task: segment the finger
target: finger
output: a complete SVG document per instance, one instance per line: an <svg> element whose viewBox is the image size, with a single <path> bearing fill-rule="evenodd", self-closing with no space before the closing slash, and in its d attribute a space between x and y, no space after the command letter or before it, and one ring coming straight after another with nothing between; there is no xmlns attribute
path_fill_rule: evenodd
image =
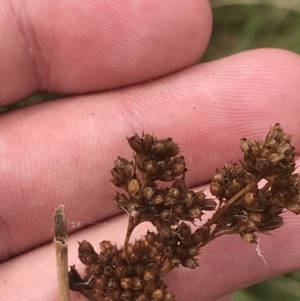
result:
<svg viewBox="0 0 300 301"><path fill-rule="evenodd" d="M299 130L299 119L298 84L300 80L300 58L292 53L273 50L263 50L243 53L220 61L198 66L155 82L107 93L67 99L31 107L5 115L0 119L1 157L0 227L1 231L0 261L50 240L52 236L52 217L54 209L60 204L65 204L69 219L69 230L74 231L73 227L108 218L118 212L113 201L115 189L109 181L110 175L109 171L118 155L130 158L132 153L127 144L125 137L144 131L160 137L173 137L180 145L190 170L187 174L187 181L192 186L206 182L211 178L217 167L221 167L230 161L237 161L241 156L239 141L241 137L253 138L264 137L272 124L279 121L288 133L293 135L293 143L299 152L300 147Z"/></svg>
<svg viewBox="0 0 300 301"><path fill-rule="evenodd" d="M234 301L234 300L231 294L228 295L224 296L223 296L213 301Z"/></svg>
<svg viewBox="0 0 300 301"><path fill-rule="evenodd" d="M200 266L196 269L179 268L172 271L166 278L166 282L170 289L176 296L178 300L203 301L211 301L234 291L281 274L290 272L300 268L299 245L300 225L298 216L287 214L285 218L285 225L277 230L273 231L273 235L260 235L259 253L256 246L245 242L237 235L225 235L206 246L202 251L198 259ZM47 245L2 264L0 268L0 289L3 300L22 300L26 301L45 300L54 301L58 300L58 287L56 278L55 255L52 245ZM83 276L84 267L77 258L78 241L85 239L92 243L99 253L99 241L110 239L118 245L122 244L125 236L128 219L126 215L109 220L105 225L94 226L74 234L69 239L69 265L75 264L77 268ZM143 223L135 230L133 239L145 234L149 227L148 223ZM72 292L72 301L87 300L79 294Z"/></svg>
<svg viewBox="0 0 300 301"><path fill-rule="evenodd" d="M49 0L40 5L40 1L26 1L21 2L1 1L0 8L2 17L0 21L0 34L1 38L0 47L0 105L11 103L36 92L83 93L119 87L152 79L178 70L194 63L199 59L205 50L210 36L212 21L210 6L207 0L188 0L183 2L179 0L167 1L152 0L122 1L69 1Z"/></svg>

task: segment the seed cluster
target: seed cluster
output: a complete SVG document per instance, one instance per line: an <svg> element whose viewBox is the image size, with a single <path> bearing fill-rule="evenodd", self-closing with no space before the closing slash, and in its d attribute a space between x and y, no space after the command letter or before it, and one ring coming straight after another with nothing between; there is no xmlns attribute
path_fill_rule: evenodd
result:
<svg viewBox="0 0 300 301"><path fill-rule="evenodd" d="M291 144L291 137L285 133L277 123L270 131L265 140L251 141L241 138L241 146L244 156L240 163L230 163L217 171L211 182L210 189L212 194L216 199L207 198L203 191L195 192L189 189L185 180L186 166L185 158L180 153L179 146L171 138L159 139L147 134L141 136L135 135L127 140L135 154L131 160L120 157L116 160L111 172L113 184L125 192L117 192L114 200L118 208L126 212L129 216L127 233L123 247L118 247L109 241L101 241L100 246L100 253L95 252L93 246L85 240L79 244L79 258L86 267L85 275L82 279L74 265L69 272L71 289L80 292L93 301L172 301L176 298L168 289L162 278L173 269L180 266L193 269L198 266L197 258L202 247L221 235L236 233L249 243L257 243L256 233L266 233L279 227L284 223L280 214L286 209L297 214L300 214L300 175L295 173L295 150ZM156 229L155 233L148 231L145 236L133 243L129 243L132 232L136 226L145 221L150 221ZM212 217L200 227L196 225L206 211L215 211ZM263 179L267 182L262 188L259 184ZM161 182L171 182L169 186L161 185ZM195 226L195 231L191 230L191 224Z"/></svg>

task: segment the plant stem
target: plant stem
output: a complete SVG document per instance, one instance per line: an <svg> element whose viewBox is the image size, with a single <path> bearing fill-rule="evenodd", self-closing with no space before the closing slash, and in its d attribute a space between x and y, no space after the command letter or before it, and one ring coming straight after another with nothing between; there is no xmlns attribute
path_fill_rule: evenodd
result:
<svg viewBox="0 0 300 301"><path fill-rule="evenodd" d="M67 231L65 213L64 206L60 205L55 211L55 231L54 242L56 254L57 270L58 281L59 289L59 301L70 301L69 285L68 264L68 252L67 235Z"/></svg>
<svg viewBox="0 0 300 301"><path fill-rule="evenodd" d="M214 213L214 215L202 226L205 227L210 227L214 224L226 213L227 209L243 195L248 192L252 190L254 187L261 179L256 179L251 182L244 188L232 197L224 206Z"/></svg>
<svg viewBox="0 0 300 301"><path fill-rule="evenodd" d="M138 217L129 216L128 225L125 239L123 252L123 256L126 258L127 258L128 248L130 238L133 231L136 226L137 226L139 222L138 219L137 221Z"/></svg>

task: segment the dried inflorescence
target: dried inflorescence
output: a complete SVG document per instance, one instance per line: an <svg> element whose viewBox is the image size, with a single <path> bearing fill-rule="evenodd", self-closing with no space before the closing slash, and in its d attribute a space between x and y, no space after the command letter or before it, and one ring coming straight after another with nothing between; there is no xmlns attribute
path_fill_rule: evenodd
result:
<svg viewBox="0 0 300 301"><path fill-rule="evenodd" d="M256 233L266 233L282 226L283 220L280 214L286 209L297 214L300 214L300 175L295 173L295 150L291 143L291 136L285 134L278 123L272 127L265 140L251 141L241 138L241 146L244 156L240 163L230 163L217 171L211 182L210 189L212 194L216 199L207 198L203 191L195 192L189 189L185 180L186 166L185 158L180 154L179 146L171 138L159 139L147 134L140 136L136 135L128 139L129 144L135 153L131 161L119 156L111 172L113 184L117 187L123 189L125 193L117 192L114 200L117 206L128 214L129 218L127 232L123 247L118 247L109 241L101 241L99 255L91 244L86 241L79 243L79 258L86 267L86 275L82 278L73 265L69 273L71 289L82 293L93 301L132 301L172 301L176 298L168 289L162 278L175 267L181 266L193 269L198 266L197 257L202 247L221 235L236 233L249 243L257 243ZM144 237L129 244L132 231L136 226L145 221L150 221L156 228L156 232L147 232ZM212 217L201 226L196 226L206 211L215 211ZM172 182L169 187L161 186L160 182ZM260 180L265 180L264 187L259 186ZM193 224L196 228L193 232L190 225Z"/></svg>

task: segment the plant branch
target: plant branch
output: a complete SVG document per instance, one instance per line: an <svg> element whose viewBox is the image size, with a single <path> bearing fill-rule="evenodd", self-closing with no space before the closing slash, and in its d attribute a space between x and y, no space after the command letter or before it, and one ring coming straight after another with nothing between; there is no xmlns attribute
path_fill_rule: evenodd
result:
<svg viewBox="0 0 300 301"><path fill-rule="evenodd" d="M214 215L202 226L205 227L210 227L218 221L226 212L231 205L235 202L243 195L248 192L252 190L255 186L261 179L256 179L251 182L244 188L232 197L224 206L214 213Z"/></svg>

